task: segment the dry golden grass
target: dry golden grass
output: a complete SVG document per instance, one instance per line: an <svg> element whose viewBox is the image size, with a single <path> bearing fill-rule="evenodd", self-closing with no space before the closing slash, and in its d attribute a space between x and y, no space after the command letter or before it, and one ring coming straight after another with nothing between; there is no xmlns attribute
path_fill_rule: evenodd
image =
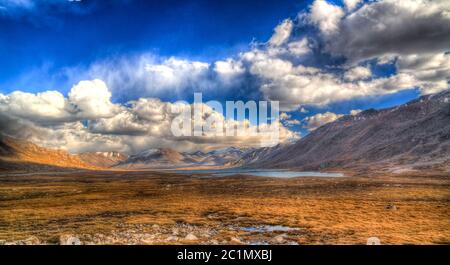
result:
<svg viewBox="0 0 450 265"><path fill-rule="evenodd" d="M158 224L162 226L183 222L194 225L217 227L225 225L248 226L271 224L302 228L301 233L292 239L301 244L365 244L368 237L378 236L384 244L450 244L450 176L416 176L386 177L310 178L280 179L242 176L219 178L210 178L151 172L89 172L85 173L70 173L42 176L0 176L0 239L15 240L34 235L51 241L63 233L87 234L104 233L116 229L118 224ZM256 235L241 232L223 231L222 238L233 236L251 237ZM398 208L393 210L385 208L391 203Z"/></svg>

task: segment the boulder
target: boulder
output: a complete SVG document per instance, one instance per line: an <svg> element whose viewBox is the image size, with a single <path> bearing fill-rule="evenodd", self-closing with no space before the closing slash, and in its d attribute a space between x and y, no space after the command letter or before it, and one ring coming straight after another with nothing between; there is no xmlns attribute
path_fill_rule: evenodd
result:
<svg viewBox="0 0 450 265"><path fill-rule="evenodd" d="M239 238L235 237L231 237L230 242L232 244L243 244L243 243Z"/></svg>
<svg viewBox="0 0 450 265"><path fill-rule="evenodd" d="M21 242L25 245L40 245L41 243L41 241L35 236L31 236Z"/></svg>
<svg viewBox="0 0 450 265"><path fill-rule="evenodd" d="M273 238L273 241L278 244L286 243L284 242L286 241L284 237L287 235L284 234L280 234L282 235L278 235Z"/></svg>
<svg viewBox="0 0 450 265"><path fill-rule="evenodd" d="M396 211L398 208L397 206L391 203L387 205L386 208L388 210Z"/></svg>
<svg viewBox="0 0 450 265"><path fill-rule="evenodd" d="M381 242L379 238L377 237L369 237L367 240L367 245L381 245Z"/></svg>
<svg viewBox="0 0 450 265"><path fill-rule="evenodd" d="M78 237L71 235L61 235L60 238L60 245L81 245L81 241Z"/></svg>
<svg viewBox="0 0 450 265"><path fill-rule="evenodd" d="M194 234L190 233L186 235L185 240L194 241L194 240L198 240L198 239Z"/></svg>
<svg viewBox="0 0 450 265"><path fill-rule="evenodd" d="M178 241L178 237L176 236L170 236L166 238L166 241Z"/></svg>

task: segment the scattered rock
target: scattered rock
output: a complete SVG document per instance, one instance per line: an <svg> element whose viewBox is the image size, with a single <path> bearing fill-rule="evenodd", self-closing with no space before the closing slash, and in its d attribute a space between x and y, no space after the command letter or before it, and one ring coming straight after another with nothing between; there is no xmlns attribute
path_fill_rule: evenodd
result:
<svg viewBox="0 0 450 265"><path fill-rule="evenodd" d="M281 244L285 242L286 241L284 237L287 235L283 234L280 234L282 235L278 235L273 238L273 241L276 243Z"/></svg>
<svg viewBox="0 0 450 265"><path fill-rule="evenodd" d="M214 239L210 241L210 244L214 245L218 245L219 243L220 242Z"/></svg>
<svg viewBox="0 0 450 265"><path fill-rule="evenodd" d="M379 238L377 237L369 237L367 240L367 245L381 245L381 242Z"/></svg>
<svg viewBox="0 0 450 265"><path fill-rule="evenodd" d="M243 243L239 238L235 237L231 237L230 242L232 244L243 244Z"/></svg>
<svg viewBox="0 0 450 265"><path fill-rule="evenodd" d="M394 211L398 209L399 208L395 205L391 203L387 205L386 208L387 210L391 210Z"/></svg>
<svg viewBox="0 0 450 265"><path fill-rule="evenodd" d="M75 236L69 235L64 235L60 236L60 245L81 245L81 242L79 238Z"/></svg>
<svg viewBox="0 0 450 265"><path fill-rule="evenodd" d="M5 245L6 243L6 241L4 240L0 240L0 245Z"/></svg>
<svg viewBox="0 0 450 265"><path fill-rule="evenodd" d="M154 240L152 239L144 239L140 241L144 244L153 244L154 242Z"/></svg>
<svg viewBox="0 0 450 265"><path fill-rule="evenodd" d="M28 245L37 245L41 244L41 242L36 236L32 236L22 241L23 244Z"/></svg>
<svg viewBox="0 0 450 265"><path fill-rule="evenodd" d="M160 226L157 224L153 224L152 227L154 229L158 229Z"/></svg>
<svg viewBox="0 0 450 265"><path fill-rule="evenodd" d="M185 240L191 240L189 241L198 240L198 239L194 234L190 233L189 233L190 234L186 235Z"/></svg>
<svg viewBox="0 0 450 265"><path fill-rule="evenodd" d="M176 236L170 236L166 238L166 241L178 241L178 237Z"/></svg>

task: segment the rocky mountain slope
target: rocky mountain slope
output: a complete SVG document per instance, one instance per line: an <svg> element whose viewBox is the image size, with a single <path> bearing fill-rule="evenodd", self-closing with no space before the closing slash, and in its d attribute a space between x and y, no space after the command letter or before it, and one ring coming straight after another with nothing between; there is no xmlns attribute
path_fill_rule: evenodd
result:
<svg viewBox="0 0 450 265"><path fill-rule="evenodd" d="M114 166L128 159L128 155L118 152L91 152L89 153L83 153L78 155L80 159L86 163L97 166L98 167L105 168L109 168Z"/></svg>
<svg viewBox="0 0 450 265"><path fill-rule="evenodd" d="M326 168L350 168L354 169L391 168L392 170L437 168L445 170L450 170L450 89L440 93L421 97L417 99L397 107L379 110L370 109L353 116L348 115L315 130L292 145L263 151L264 155L254 153L247 156L256 156L258 159L241 159L239 165L246 167L267 168L296 168L306 170L318 170Z"/></svg>
<svg viewBox="0 0 450 265"><path fill-rule="evenodd" d="M28 141L20 140L4 136L0 136L0 170L25 170L42 169L65 168L90 169L98 169L98 167L82 160L79 156L70 154L66 151L41 147Z"/></svg>

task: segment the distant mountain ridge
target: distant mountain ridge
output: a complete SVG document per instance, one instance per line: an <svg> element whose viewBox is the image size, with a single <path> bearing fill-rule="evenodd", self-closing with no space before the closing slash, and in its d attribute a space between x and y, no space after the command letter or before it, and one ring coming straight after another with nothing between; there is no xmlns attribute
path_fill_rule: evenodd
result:
<svg viewBox="0 0 450 265"><path fill-rule="evenodd" d="M152 149L146 150L134 155L132 155L127 159L115 165L115 168L132 169L166 168L196 167L203 166L223 166L231 164L237 160L246 152L254 149L229 147L226 148L215 150L208 152L199 151L191 152L179 152L168 148Z"/></svg>

